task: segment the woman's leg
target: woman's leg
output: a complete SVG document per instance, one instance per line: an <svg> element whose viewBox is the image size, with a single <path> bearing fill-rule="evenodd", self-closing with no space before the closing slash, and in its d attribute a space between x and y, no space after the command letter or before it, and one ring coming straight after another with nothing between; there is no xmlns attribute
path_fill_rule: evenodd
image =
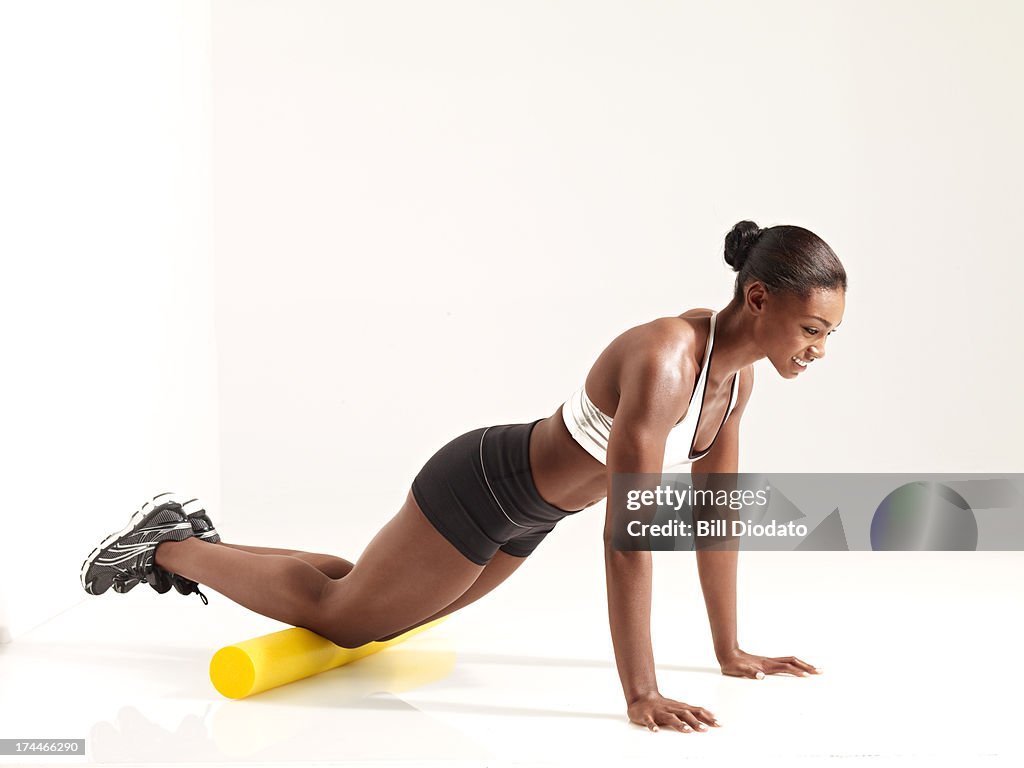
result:
<svg viewBox="0 0 1024 768"><path fill-rule="evenodd" d="M449 605L432 615L411 625L378 639L382 641L391 639L416 627L451 613L474 602L490 592L506 579L525 562L526 558L511 555L503 551L499 550L494 557L484 568L470 588Z"/></svg>
<svg viewBox="0 0 1024 768"><path fill-rule="evenodd" d="M351 562L337 556L286 549L233 544L220 540L220 545L256 554L271 554L291 556L309 563L332 579L342 578L348 574L355 565Z"/></svg>
<svg viewBox="0 0 1024 768"><path fill-rule="evenodd" d="M156 549L157 565L210 587L257 613L316 632L342 647L356 647L417 623L451 604L471 586L484 568L465 557L428 522L410 492L398 513L373 538L348 575L339 579L330 578L309 563L289 555L259 554L207 542L194 537L178 542L162 542Z"/></svg>

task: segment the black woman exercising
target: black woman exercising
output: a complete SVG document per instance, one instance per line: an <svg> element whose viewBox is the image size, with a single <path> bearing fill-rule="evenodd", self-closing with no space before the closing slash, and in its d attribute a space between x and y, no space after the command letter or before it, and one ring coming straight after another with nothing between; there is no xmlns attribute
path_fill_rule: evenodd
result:
<svg viewBox="0 0 1024 768"><path fill-rule="evenodd" d="M764 229L742 220L725 236L724 257L737 273L732 301L720 311L699 308L632 327L613 339L593 364L582 386L549 416L531 422L480 427L452 439L431 456L413 480L403 505L373 538L355 564L337 556L223 542L197 502L163 494L142 506L125 529L104 539L83 563L81 578L87 593L125 592L143 580L162 593L172 585L186 595L204 584L255 612L317 633L348 649L391 638L473 603L507 579L564 517L581 512L609 496L612 473L658 473L688 464L692 473L737 473L739 424L753 387L753 363L766 357L781 377L794 379L825 355L827 336L840 325L845 307L846 271L829 246L809 230L787 224ZM660 725L684 732L704 731L718 724L710 711L660 695L656 679L650 632L652 557L650 551L623 551L611 545L609 510L605 525L606 587L614 652L630 721L657 731ZM736 549L695 553L717 658L725 675L761 678L768 674L806 675L820 671L794 656L766 658L740 650L736 635Z"/></svg>

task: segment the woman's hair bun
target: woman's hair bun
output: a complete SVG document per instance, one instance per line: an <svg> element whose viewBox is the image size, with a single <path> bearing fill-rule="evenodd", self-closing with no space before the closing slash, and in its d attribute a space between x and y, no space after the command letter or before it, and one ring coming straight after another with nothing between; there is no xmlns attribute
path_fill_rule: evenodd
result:
<svg viewBox="0 0 1024 768"><path fill-rule="evenodd" d="M754 221L744 220L737 223L725 237L724 254L725 261L737 272L741 270L748 257L751 248L764 231Z"/></svg>

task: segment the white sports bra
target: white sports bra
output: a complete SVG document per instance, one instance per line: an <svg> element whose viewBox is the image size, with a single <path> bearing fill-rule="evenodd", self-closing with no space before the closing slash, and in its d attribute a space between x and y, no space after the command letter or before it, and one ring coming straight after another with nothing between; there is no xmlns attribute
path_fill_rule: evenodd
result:
<svg viewBox="0 0 1024 768"><path fill-rule="evenodd" d="M692 455L700 414L703 408L707 376L710 364L717 312L710 315L710 328L700 372L684 418L670 432L666 440L663 465L663 469L692 463L707 455L736 402L738 387L738 371L733 377L731 399L715 437L707 449L698 456ZM603 463L607 464L607 449L613 418L597 408L586 393L584 383L565 402L561 410L563 419L570 434L589 453ZM696 409L692 406L699 399L700 407Z"/></svg>

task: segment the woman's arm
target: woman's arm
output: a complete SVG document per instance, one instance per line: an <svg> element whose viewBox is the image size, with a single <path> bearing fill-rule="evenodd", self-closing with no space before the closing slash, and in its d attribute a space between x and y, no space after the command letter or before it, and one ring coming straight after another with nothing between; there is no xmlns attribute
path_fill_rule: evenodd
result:
<svg viewBox="0 0 1024 768"><path fill-rule="evenodd" d="M625 510L622 484L609 480L604 540L609 621L617 668L625 697L630 721L657 731L660 724L684 732L700 732L718 724L712 712L661 695L657 684L650 628L652 582L652 555L650 551L631 551L616 548L616 540L622 541L621 531L615 531L625 518L636 515ZM652 488L657 485L661 472L651 472L651 455L656 453L659 468L665 440L641 439L642 430L630 431L630 438L623 429L618 438L610 437L608 456L609 478L618 473L630 473L630 488L642 489L645 477ZM613 435L618 423L617 415L612 427Z"/></svg>
<svg viewBox="0 0 1024 768"><path fill-rule="evenodd" d="M698 572L710 624L715 654L721 666L738 649L737 636L736 595L738 555L738 539L728 538L716 545L715 549L697 547L696 556ZM753 365L739 371L739 390L735 407L722 427L709 453L691 465L691 475L695 478L694 486L703 484L697 478L715 473L726 473L734 475L738 472L739 425L753 387Z"/></svg>
<svg viewBox="0 0 1024 768"><path fill-rule="evenodd" d="M707 730L707 725L718 725L709 711L661 696L657 684L650 629L652 578L652 556L650 551L630 551L615 547L624 540L623 531L617 529L630 514L624 506L623 483L615 481L628 472L631 487L648 484L653 488L660 480L667 435L685 407L693 384L679 371L678 354L668 354L656 345L636 345L640 352L624 362L618 386L619 396L609 440L607 455L608 488L604 540L609 621L617 666L631 721L657 731L660 724L684 732Z"/></svg>
<svg viewBox="0 0 1024 768"><path fill-rule="evenodd" d="M721 666L738 649L737 636L736 601L736 581L738 550L705 550L697 552L697 564L701 586L710 623L715 654Z"/></svg>
<svg viewBox="0 0 1024 768"><path fill-rule="evenodd" d="M803 676L821 671L795 657L765 657L746 653L739 648L737 638L737 571L739 538L726 538L711 549L698 547L696 554L698 572L710 624L715 654L724 675L761 679L767 674L783 673ZM724 424L709 453L690 467L696 485L701 484L697 477L717 473L736 474L738 469L739 424L753 387L753 365L740 371L740 383L736 406ZM725 480L715 480L716 486Z"/></svg>
<svg viewBox="0 0 1024 768"><path fill-rule="evenodd" d="M606 541L605 552L606 580L609 622L618 673L628 707L645 696L658 693L650 629L652 578L652 558L650 552L636 551L614 551Z"/></svg>

